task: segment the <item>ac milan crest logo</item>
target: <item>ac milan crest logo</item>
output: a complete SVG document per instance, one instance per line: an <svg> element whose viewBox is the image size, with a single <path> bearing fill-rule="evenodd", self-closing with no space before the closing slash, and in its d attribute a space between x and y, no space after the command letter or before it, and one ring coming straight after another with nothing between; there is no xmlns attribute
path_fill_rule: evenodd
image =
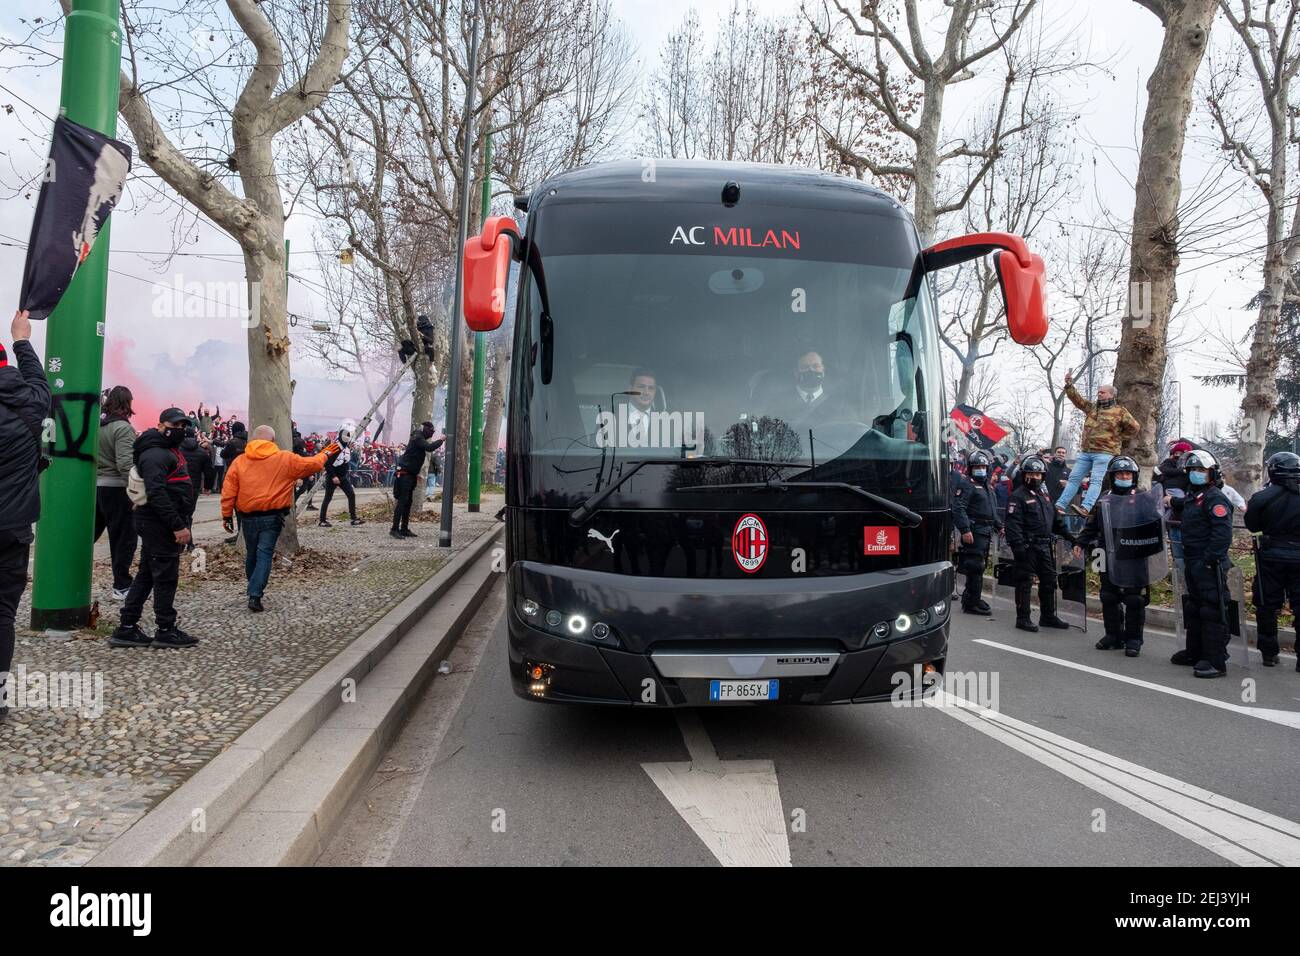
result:
<svg viewBox="0 0 1300 956"><path fill-rule="evenodd" d="M738 566L747 573L757 572L764 564L768 552L769 542L767 529L761 518L753 514L746 514L739 519L733 532L732 541L733 555Z"/></svg>

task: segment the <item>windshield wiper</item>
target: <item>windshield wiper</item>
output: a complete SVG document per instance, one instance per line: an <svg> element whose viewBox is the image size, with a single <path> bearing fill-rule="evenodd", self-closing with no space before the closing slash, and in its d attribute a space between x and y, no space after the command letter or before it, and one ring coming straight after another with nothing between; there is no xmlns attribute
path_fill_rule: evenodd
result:
<svg viewBox="0 0 1300 956"><path fill-rule="evenodd" d="M643 459L635 462L614 481L605 488L586 499L569 513L568 520L572 526L579 527L595 513L606 500L640 470L645 465L697 466L735 466L803 467L799 462L783 462L755 459L710 457L691 459ZM726 487L724 486L698 486L702 487Z"/></svg>
<svg viewBox="0 0 1300 956"><path fill-rule="evenodd" d="M735 483L688 486L675 489L680 492L718 490L766 490L779 491L809 489L832 489L846 491L871 501L881 511L897 519L907 527L914 528L922 524L922 516L901 504L872 493L854 484L843 482L819 481L784 481L778 478L773 478L763 482Z"/></svg>

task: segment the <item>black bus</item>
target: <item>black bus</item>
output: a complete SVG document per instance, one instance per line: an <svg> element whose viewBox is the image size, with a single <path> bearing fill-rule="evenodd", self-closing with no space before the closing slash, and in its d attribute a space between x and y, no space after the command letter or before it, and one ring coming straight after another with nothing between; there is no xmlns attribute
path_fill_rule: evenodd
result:
<svg viewBox="0 0 1300 956"><path fill-rule="evenodd" d="M932 271L993 253L1014 339L1027 345L1041 340L1045 331L1043 263L1015 236L993 233L963 237L923 250L909 213L892 197L856 180L811 170L776 166L647 160L602 164L557 175L515 204L528 213L524 235L510 217L493 217L465 253L465 316L474 331L500 327L511 274L517 275L507 446L506 508L510 674L516 693L533 700L666 706L864 702L891 699L899 672L942 676L946 654L952 580L944 402Z"/></svg>

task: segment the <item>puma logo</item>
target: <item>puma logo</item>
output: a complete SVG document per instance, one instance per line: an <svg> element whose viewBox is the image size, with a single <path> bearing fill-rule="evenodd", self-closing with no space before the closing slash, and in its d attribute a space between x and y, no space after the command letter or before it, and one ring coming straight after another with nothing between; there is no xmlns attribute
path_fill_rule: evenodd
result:
<svg viewBox="0 0 1300 956"><path fill-rule="evenodd" d="M594 538L603 542L609 549L612 555L614 552L613 539L618 534L620 529L616 529L607 537L595 529L589 529L588 538Z"/></svg>

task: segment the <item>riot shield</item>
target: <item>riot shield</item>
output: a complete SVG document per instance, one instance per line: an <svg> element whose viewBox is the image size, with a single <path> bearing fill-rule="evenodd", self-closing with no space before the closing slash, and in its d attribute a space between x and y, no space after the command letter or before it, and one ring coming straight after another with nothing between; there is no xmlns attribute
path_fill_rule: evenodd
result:
<svg viewBox="0 0 1300 956"><path fill-rule="evenodd" d="M1008 602L1014 606L1015 576L1013 553L1003 534L993 538L994 565L993 570L993 595L995 599Z"/></svg>
<svg viewBox="0 0 1300 956"><path fill-rule="evenodd" d="M1162 492L1157 490L1129 495L1104 494L1097 502L1104 528L1105 569L1110 580L1116 587L1127 588L1147 587L1165 578L1170 570L1165 543L1165 529L1161 511Z"/></svg>
<svg viewBox="0 0 1300 956"><path fill-rule="evenodd" d="M1228 591L1226 612L1229 636L1229 645L1234 652L1229 658L1242 666L1249 666L1250 658L1247 633L1248 629L1245 625L1246 609L1243 572L1236 564L1232 564L1226 574Z"/></svg>
<svg viewBox="0 0 1300 956"><path fill-rule="evenodd" d="M1086 552L1075 553L1075 545L1071 540L1059 537L1054 540L1057 569L1058 606L1057 616L1086 633L1088 624L1087 609L1087 586L1086 577L1088 557Z"/></svg>

